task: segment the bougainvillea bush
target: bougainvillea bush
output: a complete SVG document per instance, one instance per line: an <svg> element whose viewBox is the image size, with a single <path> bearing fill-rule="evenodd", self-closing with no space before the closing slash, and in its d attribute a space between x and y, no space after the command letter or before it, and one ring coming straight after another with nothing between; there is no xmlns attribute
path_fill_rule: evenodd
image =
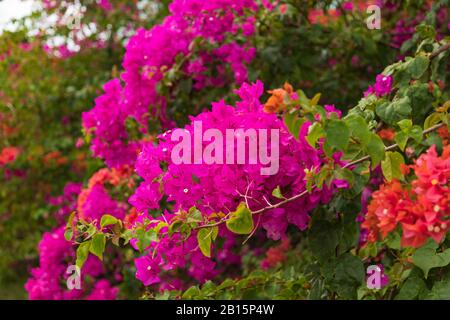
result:
<svg viewBox="0 0 450 320"><path fill-rule="evenodd" d="M30 299L450 299L450 223L449 68L450 44L449 1L300 1L233 0L112 1L42 1L40 10L24 20L18 30L0 35L2 79L0 90L1 142L0 146L2 258L1 281L22 283ZM78 7L76 25L63 12ZM43 27L43 21L55 21Z"/></svg>

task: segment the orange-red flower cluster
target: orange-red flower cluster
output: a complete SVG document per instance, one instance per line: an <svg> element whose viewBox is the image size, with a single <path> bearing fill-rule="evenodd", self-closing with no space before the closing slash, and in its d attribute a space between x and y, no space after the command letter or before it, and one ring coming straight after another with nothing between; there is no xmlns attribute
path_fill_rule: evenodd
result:
<svg viewBox="0 0 450 320"><path fill-rule="evenodd" d="M107 168L100 169L100 170L93 174L88 183L88 187L91 188L97 184L105 185L103 184L108 183L114 186L118 186L121 182L126 182L133 172L132 168L129 166L121 166L123 167L109 169ZM132 187L134 186L129 186Z"/></svg>
<svg viewBox="0 0 450 320"><path fill-rule="evenodd" d="M101 169L92 175L88 182L88 188L83 189L79 195L77 201L77 209L79 217L86 219L86 213L84 209L87 201L92 192L99 192L99 189L103 191L106 184L113 186L125 185L130 189L134 187L134 180L130 178L133 173L133 171L131 167L126 165L121 167L117 168L110 169L106 168ZM101 214L108 213L106 212L102 212Z"/></svg>
<svg viewBox="0 0 450 320"><path fill-rule="evenodd" d="M68 158L62 155L61 152L57 151L53 151L44 155L42 159L45 166L46 165L48 166L53 165L64 165L68 163Z"/></svg>
<svg viewBox="0 0 450 320"><path fill-rule="evenodd" d="M395 131L391 128L384 128L379 131L378 134L383 140L390 141L394 141L395 137Z"/></svg>
<svg viewBox="0 0 450 320"><path fill-rule="evenodd" d="M448 145L450 141L450 134L448 126L443 126L437 130L437 132L441 138L444 146Z"/></svg>
<svg viewBox="0 0 450 320"><path fill-rule="evenodd" d="M0 153L0 167L12 162L17 158L20 152L19 148L15 147L6 147L2 149Z"/></svg>
<svg viewBox="0 0 450 320"><path fill-rule="evenodd" d="M13 116L11 114L7 114L3 113L0 112L0 136L9 137L17 133L18 130L11 124L13 120ZM0 100L2 97L2 93L0 90Z"/></svg>
<svg viewBox="0 0 450 320"><path fill-rule="evenodd" d="M276 113L282 111L284 111L286 107L286 103L290 101L294 97L295 93L293 88L290 84L286 82L283 86L284 87L268 91L271 95L267 101L264 106L264 112L269 113Z"/></svg>
<svg viewBox="0 0 450 320"><path fill-rule="evenodd" d="M417 178L411 184L411 189L402 186L400 182L396 180L382 186L378 191L374 192L372 200L368 207L368 212L362 225L363 228L369 230L368 241L375 242L379 237L383 239L399 225L402 230L402 246L421 247L431 236L437 243L441 242L450 226L450 174L450 146L445 147L442 155L438 156L434 145L426 153L420 156L410 168Z"/></svg>
<svg viewBox="0 0 450 320"><path fill-rule="evenodd" d="M316 24L327 25L336 21L341 15L341 11L337 9L330 9L326 10L320 9L311 9L308 13L308 19L311 24ZM343 2L342 7L343 11L357 11L365 13L369 6L375 4L379 3L375 0L354 0L352 1L347 1Z"/></svg>
<svg viewBox="0 0 450 320"><path fill-rule="evenodd" d="M262 262L262 267L265 269L272 268L270 267L275 267L277 264L282 262L286 260L286 253L290 246L290 242L288 238L282 240L280 244L274 247L269 248L267 252L266 253L266 257Z"/></svg>

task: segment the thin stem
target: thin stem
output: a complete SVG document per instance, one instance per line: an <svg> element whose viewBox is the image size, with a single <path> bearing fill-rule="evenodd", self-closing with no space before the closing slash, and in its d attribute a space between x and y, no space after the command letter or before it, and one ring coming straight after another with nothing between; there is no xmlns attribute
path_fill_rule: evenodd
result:
<svg viewBox="0 0 450 320"><path fill-rule="evenodd" d="M450 42L445 45L444 45L436 51L430 54L430 59L433 59L434 58L443 52L450 49Z"/></svg>
<svg viewBox="0 0 450 320"><path fill-rule="evenodd" d="M267 206L255 211L252 211L252 215L258 215L268 210L277 208L283 205L291 202L301 198L309 193L318 187L314 184L309 191L305 190L300 193L275 204ZM343 168L347 168L366 161L370 160L370 156L365 156L352 162L350 162L343 166ZM214 223L210 224L203 225L193 229L207 228L221 225L227 221L227 216L220 220ZM423 135L430 133L437 130L445 125L444 123L439 123L423 131ZM398 148L398 143L385 147L385 152Z"/></svg>

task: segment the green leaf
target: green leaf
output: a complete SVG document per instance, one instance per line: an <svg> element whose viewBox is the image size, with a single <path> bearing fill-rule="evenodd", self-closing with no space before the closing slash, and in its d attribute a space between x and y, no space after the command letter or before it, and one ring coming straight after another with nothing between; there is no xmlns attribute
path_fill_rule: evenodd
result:
<svg viewBox="0 0 450 320"><path fill-rule="evenodd" d="M348 169L344 168L337 168L334 173L334 177L335 179L344 180L348 182L351 188L353 186L355 179L352 171Z"/></svg>
<svg viewBox="0 0 450 320"><path fill-rule="evenodd" d="M416 141L417 143L421 143L423 140L423 131L421 127L416 125L414 126L413 126L409 133L410 137Z"/></svg>
<svg viewBox="0 0 450 320"><path fill-rule="evenodd" d="M79 245L76 252L76 266L80 268L80 270L83 266L88 257L91 244L91 240L84 242Z"/></svg>
<svg viewBox="0 0 450 320"><path fill-rule="evenodd" d="M415 251L412 257L414 264L418 267L424 272L425 278L427 278L429 272L432 268L441 267L447 266L450 262L450 249L445 250L441 253L437 253L436 250L438 248L438 244L433 241L434 240L429 240L426 245L420 248Z"/></svg>
<svg viewBox="0 0 450 320"><path fill-rule="evenodd" d="M201 293L206 296L210 296L215 293L217 286L215 283L210 280L209 280L203 284L201 288Z"/></svg>
<svg viewBox="0 0 450 320"><path fill-rule="evenodd" d="M330 146L342 151L346 149L350 138L350 132L349 128L345 122L341 120L331 120L327 122L325 129L327 142Z"/></svg>
<svg viewBox="0 0 450 320"><path fill-rule="evenodd" d="M395 133L395 140L398 145L400 149L400 150L404 151L407 144L409 138L408 134L402 131Z"/></svg>
<svg viewBox="0 0 450 320"><path fill-rule="evenodd" d="M321 93L316 93L318 94L315 94L313 98L310 101L311 106L316 106L318 103L321 97Z"/></svg>
<svg viewBox="0 0 450 320"><path fill-rule="evenodd" d="M169 226L168 230L169 236L170 236L179 231L180 231L181 226L183 225L183 221L179 220L174 220Z"/></svg>
<svg viewBox="0 0 450 320"><path fill-rule="evenodd" d="M158 236L154 229L150 229L146 231L142 226L141 228L137 229L135 234L138 241L137 244L136 244L140 252L141 252L150 245L150 243L158 240Z"/></svg>
<svg viewBox="0 0 450 320"><path fill-rule="evenodd" d="M72 239L73 235L73 228L74 228L73 224L73 220L75 216L75 212L72 212L69 217L67 224L66 224L64 236L67 241L69 241Z"/></svg>
<svg viewBox="0 0 450 320"><path fill-rule="evenodd" d="M341 229L339 242L339 246L338 248L340 252L344 252L350 250L358 245L360 232L359 231L359 226L356 221L357 214L359 213L359 209L358 211L350 213L348 212L344 213L341 222Z"/></svg>
<svg viewBox="0 0 450 320"><path fill-rule="evenodd" d="M247 208L245 203L241 202L238 207L235 211L231 213L229 218L226 222L228 229L233 232L239 234L248 234L252 232L253 228L253 220L252 215L249 209Z"/></svg>
<svg viewBox="0 0 450 320"><path fill-rule="evenodd" d="M401 288L399 292L395 297L395 300L411 300L415 299L421 295L421 293L427 290L425 282L420 278L416 276L407 279Z"/></svg>
<svg viewBox="0 0 450 320"><path fill-rule="evenodd" d="M402 131L407 132L409 132L413 125L412 120L408 119L404 119L400 121L399 120L398 125Z"/></svg>
<svg viewBox="0 0 450 320"><path fill-rule="evenodd" d="M73 231L74 227L72 223L73 219L74 214L75 216L75 212L73 212L69 218L69 220L65 228L64 236L67 241L71 241L74 232Z"/></svg>
<svg viewBox="0 0 450 320"><path fill-rule="evenodd" d="M424 129L427 129L437 124L441 121L442 117L442 114L438 113L431 113L425 120L424 125Z"/></svg>
<svg viewBox="0 0 450 320"><path fill-rule="evenodd" d="M201 223L203 220L203 216L201 212L194 206L189 209L187 218L186 222L189 223Z"/></svg>
<svg viewBox="0 0 450 320"><path fill-rule="evenodd" d="M385 160L384 161L383 160L381 165L384 177L389 181L393 181L391 180L395 178L397 179L401 179L403 175L402 174L400 169L400 165L405 163L402 155L400 153L396 152L388 152L387 151Z"/></svg>
<svg viewBox="0 0 450 320"><path fill-rule="evenodd" d="M371 158L372 166L372 168L375 168L385 157L385 146L382 140L377 134L373 133L371 133L371 137L369 142L365 148L367 153Z"/></svg>
<svg viewBox="0 0 450 320"><path fill-rule="evenodd" d="M214 226L216 227L204 228L200 229L197 234L197 240L201 251L206 257L210 258L211 256L211 245L212 243L216 238L218 234L218 227Z"/></svg>
<svg viewBox="0 0 450 320"><path fill-rule="evenodd" d="M435 97L429 92L428 83L416 83L408 87L406 94L409 98L411 102L412 114L412 118L414 123L420 125L424 122L429 113L433 110L433 102L435 101Z"/></svg>
<svg viewBox="0 0 450 320"><path fill-rule="evenodd" d="M71 241L71 240L73 236L73 231L70 227L70 229L66 229L64 233L64 237L67 241Z"/></svg>
<svg viewBox="0 0 450 320"><path fill-rule="evenodd" d="M107 214L106 214L102 216L100 224L101 228L111 225L113 225L117 223L118 221L118 219L111 215Z"/></svg>
<svg viewBox="0 0 450 320"><path fill-rule="evenodd" d="M439 300L450 300L450 277L447 275L443 280L435 282L429 294L426 298L426 299Z"/></svg>
<svg viewBox="0 0 450 320"><path fill-rule="evenodd" d="M97 229L95 225L93 224L89 224L87 230L86 229L87 238L89 238L93 236L97 231Z"/></svg>
<svg viewBox="0 0 450 320"><path fill-rule="evenodd" d="M406 118L409 118L411 113L411 103L409 97L403 97L403 98L395 100L392 102L386 102L382 103L376 107L376 112L379 117L385 122L392 125Z"/></svg>
<svg viewBox="0 0 450 320"><path fill-rule="evenodd" d="M395 140L399 146L399 148L403 151L405 148L409 139L409 138L413 138L417 143L421 143L421 142L423 138L423 131L421 127L417 125L413 126L413 122L409 119L405 119L399 122L398 121L399 128L400 126L401 131L397 132L395 138Z"/></svg>
<svg viewBox="0 0 450 320"><path fill-rule="evenodd" d="M338 258L335 269L335 276L332 285L333 288L335 288L339 295L347 299L356 299L357 295L357 289L363 284L365 277L365 272L364 267L362 261L358 258L354 256L349 253L346 253Z"/></svg>
<svg viewBox="0 0 450 320"><path fill-rule="evenodd" d="M339 240L339 236L338 232L337 227L330 222L325 220L321 220L314 222L308 234L308 239L311 251L320 261L324 261L335 255L335 249L338 244Z"/></svg>
<svg viewBox="0 0 450 320"><path fill-rule="evenodd" d="M280 186L276 186L278 187L276 188L272 191L272 196L273 196L279 199L284 199L286 198L282 195L281 191Z"/></svg>
<svg viewBox="0 0 450 320"><path fill-rule="evenodd" d="M427 38L434 39L436 35L436 31L434 27L428 24L422 23L423 24L419 24L416 28L416 31L420 34L421 38Z"/></svg>
<svg viewBox="0 0 450 320"><path fill-rule="evenodd" d="M308 134L306 138L307 142L314 148L315 148L316 142L325 135L325 131L323 129L321 124L317 122L315 122L309 127L309 131Z"/></svg>
<svg viewBox="0 0 450 320"><path fill-rule="evenodd" d="M129 243L129 242L133 237L133 232L129 229L125 229L127 230L124 230L120 236L124 241L124 243L125 245Z"/></svg>
<svg viewBox="0 0 450 320"><path fill-rule="evenodd" d="M385 240L385 242L389 249L400 250L401 248L401 235L397 232L392 232L390 233L389 233Z"/></svg>
<svg viewBox="0 0 450 320"><path fill-rule="evenodd" d="M344 120L347 124L350 129L351 135L353 137L360 141L363 146L367 145L370 141L371 136L370 133L371 133L365 120L361 116L354 114L349 114Z"/></svg>
<svg viewBox="0 0 450 320"><path fill-rule="evenodd" d="M307 182L307 188L308 192L311 192L313 184L313 181L318 189L322 189L323 185L327 180L330 176L330 168L326 166L323 166L320 170L314 177L314 181L311 179L310 178Z"/></svg>
<svg viewBox="0 0 450 320"><path fill-rule="evenodd" d="M284 123L289 131L298 141L299 137L299 132L304 120L298 117L296 112L286 112L284 115Z"/></svg>
<svg viewBox="0 0 450 320"><path fill-rule="evenodd" d="M98 233L93 236L89 250L92 254L96 255L100 260L103 260L103 253L105 249L106 241L106 235L102 233Z"/></svg>
<svg viewBox="0 0 450 320"><path fill-rule="evenodd" d="M406 71L410 74L412 78L419 79L425 72L428 68L430 61L428 57L423 55L419 55L407 62L406 67Z"/></svg>
<svg viewBox="0 0 450 320"><path fill-rule="evenodd" d="M222 290L233 286L235 285L235 281L229 278L226 279L220 284L219 285L217 288L218 290Z"/></svg>
<svg viewBox="0 0 450 320"><path fill-rule="evenodd" d="M200 293L200 289L196 286L192 286L183 293L182 298L183 299L192 299L199 296L201 292Z"/></svg>

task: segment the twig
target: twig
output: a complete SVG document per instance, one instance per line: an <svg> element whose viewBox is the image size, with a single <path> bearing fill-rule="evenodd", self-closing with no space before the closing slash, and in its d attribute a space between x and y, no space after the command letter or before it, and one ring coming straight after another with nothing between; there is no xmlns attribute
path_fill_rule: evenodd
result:
<svg viewBox="0 0 450 320"><path fill-rule="evenodd" d="M272 205L272 204L255 211L252 211L252 215L258 215L268 210L277 208L283 205L291 202L301 198L309 193L313 190L317 188L317 186L313 185L310 190L306 190L292 197L287 198L280 202ZM347 168L366 161L370 160L370 156L366 156L348 163L341 168ZM224 218L214 223L210 224L203 225L193 229L207 228L221 225L227 221L226 216ZM433 126L423 131L423 135L430 133L444 126L444 123L440 123ZM398 143L385 147L385 152L398 148Z"/></svg>
<svg viewBox="0 0 450 320"><path fill-rule="evenodd" d="M445 45L444 45L441 47L436 51L430 54L430 59L433 59L434 58L443 52L450 49L450 42Z"/></svg>
<svg viewBox="0 0 450 320"><path fill-rule="evenodd" d="M368 155L349 163L344 166L344 168L346 168L360 163L366 161L370 159L370 155L369 157ZM444 125L444 123L440 123L427 129L423 131L423 135L427 134L434 131L438 129ZM397 148L398 146L398 144L396 143L385 148L385 151L390 151Z"/></svg>

